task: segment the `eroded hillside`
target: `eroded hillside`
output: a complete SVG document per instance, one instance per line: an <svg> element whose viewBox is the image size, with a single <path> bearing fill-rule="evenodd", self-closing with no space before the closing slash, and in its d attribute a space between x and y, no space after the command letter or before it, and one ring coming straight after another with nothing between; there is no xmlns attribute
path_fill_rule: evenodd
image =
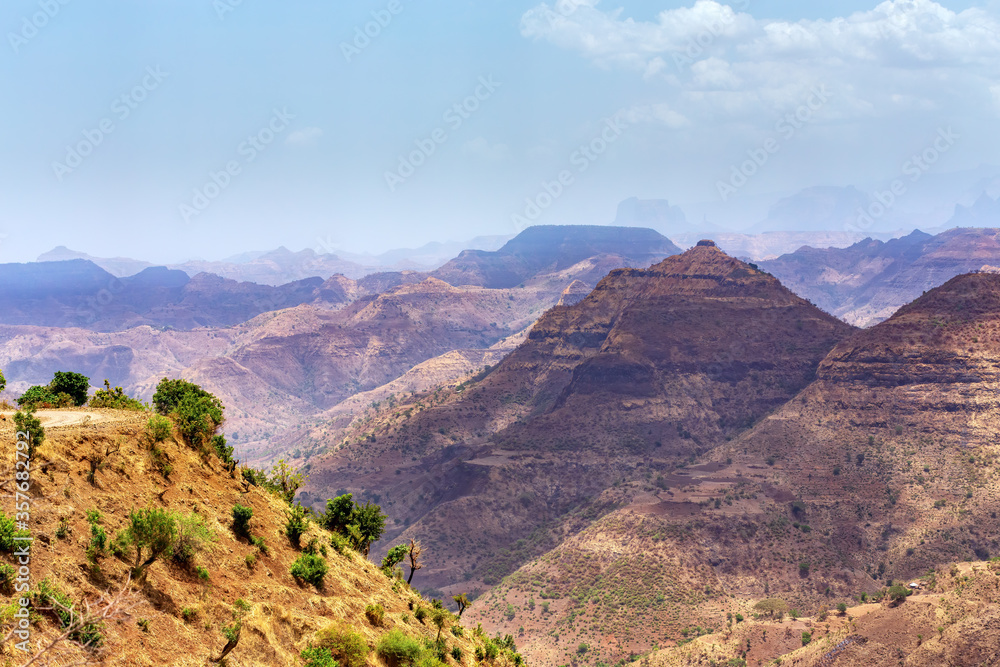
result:
<svg viewBox="0 0 1000 667"><path fill-rule="evenodd" d="M530 621L527 653L551 665L567 658L581 642L606 662L679 640L694 625L719 628L727 613L747 612L740 602L775 597L806 614L882 589L886 580L909 580L955 560L983 560L1000 553L1000 487L997 366L1000 361L1000 275L974 274L957 277L907 306L885 322L840 342L819 366L815 381L752 429L711 451L700 464L662 476L651 470L631 485L632 501L513 575L479 601L470 613L490 629L515 629ZM531 600L549 602L549 614L526 613ZM631 581L621 572L643 573Z"/></svg>

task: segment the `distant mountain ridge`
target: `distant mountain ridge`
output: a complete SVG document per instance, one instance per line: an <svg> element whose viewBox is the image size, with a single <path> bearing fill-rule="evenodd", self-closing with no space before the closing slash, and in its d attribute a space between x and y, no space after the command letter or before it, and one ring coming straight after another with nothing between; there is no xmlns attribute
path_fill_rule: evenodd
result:
<svg viewBox="0 0 1000 667"><path fill-rule="evenodd" d="M470 248L488 250L496 250L511 236L480 236L465 242L432 242L415 249L395 249L376 255L345 252L319 253L312 249L294 252L282 247L269 251L256 251L243 253L218 261L192 260L178 264L167 264L168 268L182 271L192 277L200 273L210 273L241 282L253 282L258 284L276 286L312 277L328 278L333 275L340 274L353 279L360 279L370 274L388 270L433 270L462 251ZM130 276L155 265L150 262L128 258L100 258L58 246L38 257L37 262L62 261L76 259L88 260L119 278Z"/></svg>
<svg viewBox="0 0 1000 667"><path fill-rule="evenodd" d="M891 316L898 308L958 275L1000 265L1000 228L956 228L934 236L918 231L901 238L884 242L867 239L843 249L805 247L776 259L760 262L761 267L775 275L792 290L847 322L868 327ZM982 221L1000 225L1000 205L991 200L976 206L976 214L960 208L956 217L973 215Z"/></svg>

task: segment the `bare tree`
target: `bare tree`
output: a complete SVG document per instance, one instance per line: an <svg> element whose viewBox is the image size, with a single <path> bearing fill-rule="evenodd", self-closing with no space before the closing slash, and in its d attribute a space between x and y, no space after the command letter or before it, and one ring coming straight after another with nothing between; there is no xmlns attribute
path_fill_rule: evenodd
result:
<svg viewBox="0 0 1000 667"><path fill-rule="evenodd" d="M415 571L422 568L423 566L420 562L422 548L418 541L411 539L408 555L410 561L411 569L407 582L409 584L411 583Z"/></svg>
<svg viewBox="0 0 1000 667"><path fill-rule="evenodd" d="M61 633L39 647L36 653L26 662L22 663L21 667L44 667L58 663L65 667L95 664L104 661L100 649L72 638L86 628L120 620L129 617L131 610L140 603L131 588L131 578L128 578L117 592L104 594L93 603L84 602L83 611L76 611L76 605L67 606L54 599L50 599L52 606L36 608L43 611L54 611L68 616L69 620L63 627ZM4 644L15 634L13 628L6 636ZM80 651L84 652L83 656L78 655Z"/></svg>
<svg viewBox="0 0 1000 667"><path fill-rule="evenodd" d="M87 478L89 483L96 486L96 473L105 467L108 458L120 451L122 444L120 439L113 444L109 444L102 450L100 448L88 455L87 459L90 465L90 470Z"/></svg>

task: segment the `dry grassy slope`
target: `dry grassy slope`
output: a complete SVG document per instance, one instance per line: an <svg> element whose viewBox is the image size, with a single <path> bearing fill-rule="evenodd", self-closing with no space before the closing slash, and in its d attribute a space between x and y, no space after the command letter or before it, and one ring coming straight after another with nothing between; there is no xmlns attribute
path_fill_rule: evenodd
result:
<svg viewBox="0 0 1000 667"><path fill-rule="evenodd" d="M314 497L345 489L358 493L378 493L392 520L393 535L418 536L431 548L451 555L448 568L423 574L424 585L456 585L470 575L473 583L487 584L565 538L570 511L585 512L587 519L570 521L580 527L612 507L594 499L616 480L637 478L637 465L666 469L696 452L703 452L741 431L810 381L818 362L851 328L797 298L771 277L704 245L645 270L615 270L580 304L549 310L532 329L528 339L481 382L463 391L421 398L359 426L333 452L314 461L307 491Z"/></svg>
<svg viewBox="0 0 1000 667"><path fill-rule="evenodd" d="M672 567L677 576L702 571L706 583L741 600L777 595L804 612L877 589L883 580L913 577L936 565L959 559L981 559L1000 553L1000 466L998 367L1000 363L1000 276L980 274L958 277L900 310L892 319L839 343L820 365L816 381L750 431L708 453L709 463L661 476L654 469L643 469L646 478L633 487L629 505L510 577L469 612L489 629L518 628L519 619L509 622L497 610L539 594L538 572L561 580L551 607L561 611L534 619L534 631L525 639L528 655L546 665L565 660L578 640L593 643L607 662L676 633L693 619L722 618L712 598L657 606L644 599L636 612L580 603L576 594L594 575L565 564L584 560L603 577L620 566L647 572L650 557L661 567L667 553L684 559L684 565ZM573 632L565 632L568 614L579 615ZM552 631L569 638L562 643L546 641ZM622 553L623 563L607 561L607 552ZM668 596L677 587L669 582L657 588ZM661 535L653 546L643 538L650 533Z"/></svg>
<svg viewBox="0 0 1000 667"><path fill-rule="evenodd" d="M923 588L897 606L888 602L850 606L844 614L831 610L824 615L779 621L765 618L747 620L727 626L723 631L701 637L683 646L656 651L634 662L635 667L685 667L699 665L728 665L731 660L744 658L749 667L777 664L800 667L897 667L996 667L1000 660L1000 562L970 562L942 568L931 579L922 579ZM812 640L804 647L802 643L802 632L809 632Z"/></svg>
<svg viewBox="0 0 1000 667"><path fill-rule="evenodd" d="M218 655L225 642L220 629L233 621L233 603L241 598L250 603L239 645L226 661L230 665L301 665L298 653L309 644L314 632L334 620L345 619L373 645L388 629L399 628L414 637L433 636L432 628L413 619L407 602L419 600L404 586L397 593L376 566L358 556L344 557L331 550L327 558L330 568L323 591L297 584L288 571L299 553L283 535L284 505L279 499L254 487L247 492L222 469L214 456L206 459L172 440L161 445L174 468L168 482L154 470L141 436L146 415L119 411L98 411L106 420L92 424L50 428L33 461L31 530L36 540L31 562L33 583L46 578L78 601L92 600L102 592L122 586L131 565L109 556L100 560L100 572L91 573L84 555L90 536L85 513L100 509L110 538L125 526L128 513L135 508L159 507L178 512L197 512L203 517L217 540L192 563L209 569L210 584L201 583L193 570L168 560L151 564L144 582L136 586L136 605L129 620L108 625L103 665L205 665L208 657ZM269 556L231 533L231 508L236 502L253 507L252 533L265 539L270 550ZM86 480L88 453L117 441L123 445L92 487ZM14 434L9 421L0 422L0 439L8 466L12 469ZM368 603L381 603L387 612L384 626L376 628L365 618L364 609ZM472 664L473 638L468 631L461 640L447 633L448 646L459 645L465 650L464 664ZM46 616L33 629L34 641L56 635L56 627ZM303 542L313 535L328 541L328 534L313 526ZM70 529L62 540L55 533L63 519ZM181 617L183 608L196 609L196 616L188 622ZM257 564L249 569L245 557L257 553ZM368 665L381 666L383 661L372 652ZM136 622L148 619L150 632L144 633ZM2 509L12 514L10 498ZM55 411L72 415L74 410Z"/></svg>

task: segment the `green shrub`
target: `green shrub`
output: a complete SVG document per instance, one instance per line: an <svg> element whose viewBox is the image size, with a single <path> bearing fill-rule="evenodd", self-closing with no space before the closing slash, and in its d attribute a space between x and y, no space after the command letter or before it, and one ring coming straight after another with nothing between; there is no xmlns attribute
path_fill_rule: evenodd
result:
<svg viewBox="0 0 1000 667"><path fill-rule="evenodd" d="M423 651L423 647L420 642L406 635L398 629L394 629L381 638L376 648L377 653L392 667L402 667L415 664Z"/></svg>
<svg viewBox="0 0 1000 667"><path fill-rule="evenodd" d="M148 421L145 428L145 434L151 444L159 443L164 441L172 435L173 423L169 418L158 415L152 415Z"/></svg>
<svg viewBox="0 0 1000 667"><path fill-rule="evenodd" d="M148 407L141 402L128 396L119 385L113 389L110 386L109 380L105 379L104 383L105 389L97 389L94 396L90 398L88 405L93 408L107 408L140 411L145 411Z"/></svg>
<svg viewBox="0 0 1000 667"><path fill-rule="evenodd" d="M250 530L249 523L253 515L253 509L237 503L232 509L233 522L232 527L235 534L245 537L250 537Z"/></svg>
<svg viewBox="0 0 1000 667"><path fill-rule="evenodd" d="M173 547L173 558L179 562L187 564L193 556L204 548L206 544L215 540L215 536L205 524L204 518L196 513L176 515L176 537Z"/></svg>
<svg viewBox="0 0 1000 667"><path fill-rule="evenodd" d="M97 523L91 523L91 539L86 552L87 558L90 562L95 563L99 557L104 555L107 545L107 535L105 529Z"/></svg>
<svg viewBox="0 0 1000 667"><path fill-rule="evenodd" d="M316 637L318 647L329 649L333 658L337 660L344 667L365 667L367 657L370 650L363 636L351 628L349 624L344 621L337 621L327 626L318 632Z"/></svg>
<svg viewBox="0 0 1000 667"><path fill-rule="evenodd" d="M223 413L224 407L219 399L199 386L181 379L172 380L165 378L158 385L153 397L154 410L161 415L174 415L178 429L188 445L197 448L203 448L207 446L223 421Z"/></svg>
<svg viewBox="0 0 1000 667"><path fill-rule="evenodd" d="M305 661L303 667L338 667L338 663L334 659L329 648L321 647L310 647L300 652L300 657Z"/></svg>
<svg viewBox="0 0 1000 667"><path fill-rule="evenodd" d="M19 407L30 409L55 407L58 402L57 397L47 387L35 385L28 388L21 396L16 399L16 402Z"/></svg>
<svg viewBox="0 0 1000 667"><path fill-rule="evenodd" d="M253 536L250 539L251 543L258 548L259 551L265 555L269 555L269 550L263 537Z"/></svg>
<svg viewBox="0 0 1000 667"><path fill-rule="evenodd" d="M808 645L812 640L811 633L807 631L803 631L801 635L801 642L803 646Z"/></svg>
<svg viewBox="0 0 1000 667"><path fill-rule="evenodd" d="M196 618L198 613L197 608L189 607L183 607L181 610L181 614L183 618L186 622L189 622Z"/></svg>
<svg viewBox="0 0 1000 667"><path fill-rule="evenodd" d="M325 577L328 571L328 567L326 561L322 557L311 554L302 554L293 564L291 568L291 575L297 579L308 582L317 588L321 588Z"/></svg>
<svg viewBox="0 0 1000 667"><path fill-rule="evenodd" d="M837 611L842 615L846 614L848 608L846 604L842 602L837 605Z"/></svg>
<svg viewBox="0 0 1000 667"><path fill-rule="evenodd" d="M287 520L285 526L285 534L295 547L299 547L301 537L308 529L308 520L305 508L301 504L296 504L286 511Z"/></svg>
<svg viewBox="0 0 1000 667"><path fill-rule="evenodd" d="M428 613L427 609L418 605L414 610L414 616L419 622L423 623Z"/></svg>
<svg viewBox="0 0 1000 667"><path fill-rule="evenodd" d="M463 655L462 648L456 645L451 650L451 655L453 659L457 662L461 662Z"/></svg>
<svg viewBox="0 0 1000 667"><path fill-rule="evenodd" d="M183 397L173 413L179 431L189 446L197 449L204 448L212 439L223 420L223 410L215 397L199 396L188 394Z"/></svg>
<svg viewBox="0 0 1000 667"><path fill-rule="evenodd" d="M330 545L336 552L342 555L349 556L350 552L353 550L350 541L342 535L338 533L333 533L331 536Z"/></svg>
<svg viewBox="0 0 1000 667"><path fill-rule="evenodd" d="M255 568L257 560L257 556L252 553L245 556L245 562L248 568L252 570Z"/></svg>
<svg viewBox="0 0 1000 667"><path fill-rule="evenodd" d="M377 627L382 625L384 617L384 607L380 604L370 604L366 606L365 614L371 624Z"/></svg>
<svg viewBox="0 0 1000 667"><path fill-rule="evenodd" d="M13 590L13 583L16 576L16 570L10 565L6 563L0 563L0 591L8 595L12 594Z"/></svg>
<svg viewBox="0 0 1000 667"><path fill-rule="evenodd" d="M237 462L233 457L234 447L227 445L226 438L222 435L214 435L211 440L212 446L218 456L228 467L230 471L234 470Z"/></svg>
<svg viewBox="0 0 1000 667"><path fill-rule="evenodd" d="M54 377L48 387L52 394L57 394L64 393L70 396L74 406L83 406L87 401L87 396L90 384L89 378L79 373L58 371L54 373Z"/></svg>
<svg viewBox="0 0 1000 667"><path fill-rule="evenodd" d="M27 433L29 446L28 453L29 458L33 458L35 450L45 441L45 432L40 421L35 415L34 406L22 411L17 411L13 417L17 432Z"/></svg>
<svg viewBox="0 0 1000 667"><path fill-rule="evenodd" d="M14 518L9 517L0 510L0 551L9 553L14 551L15 546L15 542L14 538L17 534L16 525Z"/></svg>

